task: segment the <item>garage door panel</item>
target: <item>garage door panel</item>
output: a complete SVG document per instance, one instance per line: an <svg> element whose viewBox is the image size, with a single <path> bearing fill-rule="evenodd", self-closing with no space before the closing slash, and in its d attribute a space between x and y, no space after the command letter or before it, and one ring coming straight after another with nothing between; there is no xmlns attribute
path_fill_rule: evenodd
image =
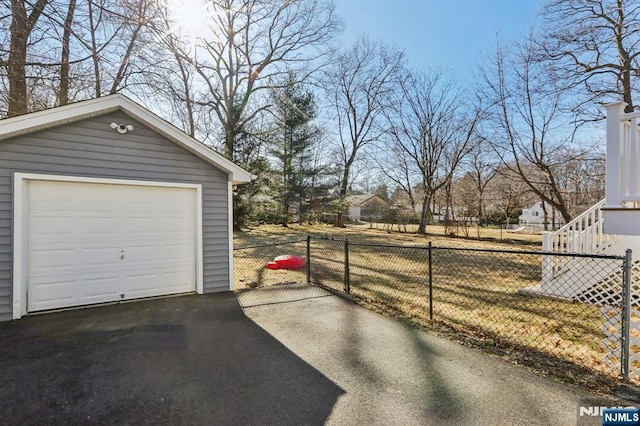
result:
<svg viewBox="0 0 640 426"><path fill-rule="evenodd" d="M53 209L60 208L61 205L68 205L74 202L77 198L76 193L79 187L72 183L58 182L48 182L48 186L40 186L30 185L29 190L30 196L29 205L30 209L38 209L42 208Z"/></svg>
<svg viewBox="0 0 640 426"><path fill-rule="evenodd" d="M125 295L124 299L127 300L140 298L158 296L156 289L153 287L144 288L142 285L139 285L137 280L135 280L137 287L130 289L128 293ZM193 291L193 287L186 285L173 285L166 288L166 294L175 294L188 292Z"/></svg>
<svg viewBox="0 0 640 426"><path fill-rule="evenodd" d="M185 236L190 235L193 228L193 222L190 217L180 216L175 216L173 217L168 217L164 219L163 228L164 233L171 234L183 235Z"/></svg>
<svg viewBox="0 0 640 426"><path fill-rule="evenodd" d="M164 245L164 257L165 261L178 262L189 264L193 263L194 257L192 252L190 249L190 245L187 241L183 243L170 244Z"/></svg>
<svg viewBox="0 0 640 426"><path fill-rule="evenodd" d="M61 274L38 277L34 277L30 282L30 286L38 290L29 294L29 307L31 311L50 309L72 306L77 306L116 300L119 296L118 290L119 286L119 276L88 276L82 279L77 279L77 274Z"/></svg>
<svg viewBox="0 0 640 426"><path fill-rule="evenodd" d="M124 228L122 230L128 234L135 235L155 235L158 231L160 227L159 227L157 222L146 217L141 214L139 217L128 215L124 219L123 223L120 225Z"/></svg>
<svg viewBox="0 0 640 426"><path fill-rule="evenodd" d="M82 213L83 232L88 240L104 236L105 237L117 236L121 232L119 220L117 217L109 216L103 216L97 215L88 217L91 213L91 211L83 211Z"/></svg>
<svg viewBox="0 0 640 426"><path fill-rule="evenodd" d="M80 188L83 195L80 202L89 209L93 209L102 207L110 210L126 208L128 204L135 202L136 198L142 197L142 193L135 193L134 191L122 190L123 186L115 185L94 185L82 183L74 183L75 186Z"/></svg>
<svg viewBox="0 0 640 426"><path fill-rule="evenodd" d="M161 195L164 188L155 187L148 191L143 191L136 193L132 191L122 195L117 193L113 194L114 198L120 200L124 201L123 207L130 211L141 211L145 212L152 208L159 208L162 204L162 199Z"/></svg>
<svg viewBox="0 0 640 426"><path fill-rule="evenodd" d="M35 283L38 285L39 291L29 299L29 306L32 311L48 309L53 309L62 306L68 306L76 301L75 290L76 286L74 280L66 281L59 281L42 284L43 283Z"/></svg>
<svg viewBox="0 0 640 426"><path fill-rule="evenodd" d="M118 274L113 274L110 276L100 274L102 275L93 277L89 276L80 280L79 283L81 287L77 289L79 297L81 301L86 301L86 303L91 303L90 301L103 296L112 296L118 297L120 289L120 278ZM113 300L113 297L109 297L109 300Z"/></svg>
<svg viewBox="0 0 640 426"><path fill-rule="evenodd" d="M43 244L32 248L29 252L29 261L31 269L34 275L48 274L60 269L67 268L72 268L76 266L77 261L76 250L71 248L55 248L47 247Z"/></svg>
<svg viewBox="0 0 640 426"><path fill-rule="evenodd" d="M166 187L43 181L29 181L27 226L28 234L28 311L121 300L121 295L128 299L191 291L195 290L195 231L195 189Z"/></svg>
<svg viewBox="0 0 640 426"><path fill-rule="evenodd" d="M152 295L157 285L159 274L157 273L149 273L143 274L137 273L139 274L131 274L126 277L125 282L125 286L128 290L124 298L128 298L145 297L140 294Z"/></svg>
<svg viewBox="0 0 640 426"><path fill-rule="evenodd" d="M164 201L170 200L170 203L163 203L163 208L167 211L180 211L185 212L190 214L192 210L188 208L189 204L193 202L192 194L189 194L189 192L174 188L164 188Z"/></svg>
<svg viewBox="0 0 640 426"><path fill-rule="evenodd" d="M53 215L43 216L34 212L32 221L30 221L31 231L39 236L40 241L44 238L48 237L53 238L60 238L74 235L78 227L77 219L72 214L60 215Z"/></svg>
<svg viewBox="0 0 640 426"><path fill-rule="evenodd" d="M68 246L79 245L82 241L72 239L63 242L32 243L29 252L29 266L32 275L39 275L55 273L61 270L68 269L82 269L86 271L95 270L107 270L120 263L120 250L119 246L103 247L105 246L95 247L87 246L83 245L82 248L70 247Z"/></svg>
<svg viewBox="0 0 640 426"><path fill-rule="evenodd" d="M186 268L182 270L173 270L164 272L164 279L169 283L174 282L176 287L181 288L188 284L185 283L191 282L194 278L192 270Z"/></svg>
<svg viewBox="0 0 640 426"><path fill-rule="evenodd" d="M166 271L162 273L159 279L165 283L167 289L169 289L171 293L179 293L186 292L194 290L193 289L190 284L195 278L191 270L173 271Z"/></svg>
<svg viewBox="0 0 640 426"><path fill-rule="evenodd" d="M161 248L156 245L150 244L144 245L128 246L125 251L125 260L127 264L127 267L134 266L146 266L161 265L161 258L160 256L162 252Z"/></svg>
<svg viewBox="0 0 640 426"><path fill-rule="evenodd" d="M121 260L120 257L120 251L119 246L114 245L110 247L96 247L98 248L85 247L82 251L84 255L80 258L85 261L80 265L88 268L99 267L113 267L119 264Z"/></svg>

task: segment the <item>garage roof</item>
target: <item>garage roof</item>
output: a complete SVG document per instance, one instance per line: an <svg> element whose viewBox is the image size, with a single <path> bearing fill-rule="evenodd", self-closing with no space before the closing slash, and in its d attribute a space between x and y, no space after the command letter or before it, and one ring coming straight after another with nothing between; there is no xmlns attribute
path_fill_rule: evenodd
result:
<svg viewBox="0 0 640 426"><path fill-rule="evenodd" d="M121 111L135 120L157 132L178 145L216 167L230 174L230 178L234 184L238 184L250 182L252 177L250 173L203 144L122 94L114 94L94 99L75 103L5 119L0 121L0 142L6 139L31 133L58 126L117 111Z"/></svg>

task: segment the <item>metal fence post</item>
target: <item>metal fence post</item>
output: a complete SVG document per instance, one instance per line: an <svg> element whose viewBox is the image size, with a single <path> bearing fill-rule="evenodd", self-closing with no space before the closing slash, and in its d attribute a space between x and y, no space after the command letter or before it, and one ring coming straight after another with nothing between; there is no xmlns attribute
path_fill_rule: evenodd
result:
<svg viewBox="0 0 640 426"><path fill-rule="evenodd" d="M625 252L625 258L623 264L623 287L622 326L622 353L621 368L623 380L629 383L630 342L630 334L631 324L630 320L631 304L631 287L630 282L631 280L632 250L628 248Z"/></svg>
<svg viewBox="0 0 640 426"><path fill-rule="evenodd" d="M306 254L307 262L306 273L307 285L311 285L311 269L310 271L311 263L311 234L307 235L306 244Z"/></svg>
<svg viewBox="0 0 640 426"><path fill-rule="evenodd" d="M350 282L349 259L349 246L348 239L345 239L344 252L345 265L344 270L344 290L348 295L350 292Z"/></svg>
<svg viewBox="0 0 640 426"><path fill-rule="evenodd" d="M428 243L428 274L429 296L429 317L431 321L433 318L433 285L432 262L432 243L430 240Z"/></svg>
<svg viewBox="0 0 640 426"><path fill-rule="evenodd" d="M541 287L543 291L547 290L547 289L551 283L550 282L553 276L553 268L554 264L558 265L558 260L547 254L542 254L542 272ZM542 252L547 253L553 252L553 245L551 237L552 232L542 232Z"/></svg>

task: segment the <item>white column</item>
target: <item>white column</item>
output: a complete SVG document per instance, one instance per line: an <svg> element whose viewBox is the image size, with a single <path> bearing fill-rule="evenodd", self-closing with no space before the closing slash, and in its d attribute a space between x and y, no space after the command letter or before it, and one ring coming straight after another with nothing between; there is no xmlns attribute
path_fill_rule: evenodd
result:
<svg viewBox="0 0 640 426"><path fill-rule="evenodd" d="M621 117L627 104L624 102L616 102L605 105L607 125L606 173L606 198L605 207L620 207L622 201L620 192L621 178L621 162L622 158L621 145L623 134L623 130L621 121Z"/></svg>
<svg viewBox="0 0 640 426"><path fill-rule="evenodd" d="M638 128L638 117L635 117L630 120L630 126L629 133L630 137L629 144L629 152L628 161L625 168L627 171L629 179L624 186L628 195L628 197L622 200L638 201L639 197L638 172L639 171L638 164L639 157L638 146L639 141ZM627 177L624 175L623 179Z"/></svg>

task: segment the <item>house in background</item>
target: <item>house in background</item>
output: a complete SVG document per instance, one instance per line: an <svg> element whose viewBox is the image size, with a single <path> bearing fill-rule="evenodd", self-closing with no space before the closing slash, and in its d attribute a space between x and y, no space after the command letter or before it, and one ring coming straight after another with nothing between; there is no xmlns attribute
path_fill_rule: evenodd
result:
<svg viewBox="0 0 640 426"><path fill-rule="evenodd" d="M519 227L525 226L527 230L537 231L554 230L559 228L563 225L562 216L559 211L554 209L549 205L543 206L543 201L538 201L529 207L524 209L519 217ZM545 209L546 207L547 214L545 218ZM547 225L545 230L545 221Z"/></svg>
<svg viewBox="0 0 640 426"><path fill-rule="evenodd" d="M349 220L354 222L363 221L378 221L382 220L389 210L389 204L377 194L361 194L359 195L351 195L346 197L346 202L348 206L345 214Z"/></svg>
<svg viewBox="0 0 640 426"><path fill-rule="evenodd" d="M252 180L249 173L126 97L117 94L6 119L0 121L0 320L15 319L32 312L178 293L205 293L231 290L233 281L232 187Z"/></svg>

